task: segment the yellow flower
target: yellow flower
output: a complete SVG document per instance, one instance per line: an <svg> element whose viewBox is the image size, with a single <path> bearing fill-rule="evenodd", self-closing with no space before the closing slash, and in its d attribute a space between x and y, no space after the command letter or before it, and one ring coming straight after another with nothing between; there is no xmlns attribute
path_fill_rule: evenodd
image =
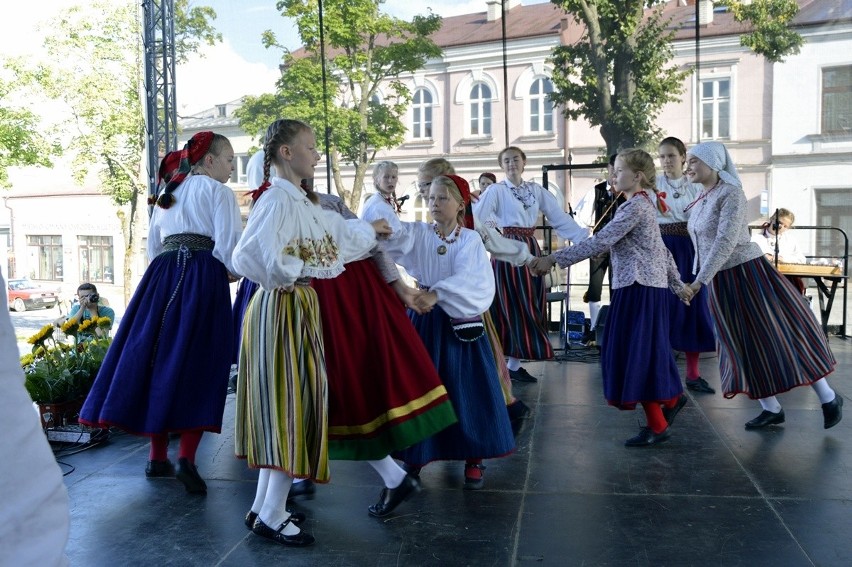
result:
<svg viewBox="0 0 852 567"><path fill-rule="evenodd" d="M43 327L35 334L28 339L27 343L34 345L41 343L53 335L54 329L53 324L48 324Z"/></svg>
<svg viewBox="0 0 852 567"><path fill-rule="evenodd" d="M78 330L79 332L83 332L90 328L93 324L93 319L88 319L83 321L80 325Z"/></svg>
<svg viewBox="0 0 852 567"><path fill-rule="evenodd" d="M97 326L101 328L108 329L112 324L112 322L109 317L101 317L97 318Z"/></svg>
<svg viewBox="0 0 852 567"><path fill-rule="evenodd" d="M77 321L73 319L69 319L59 328L63 333L67 334L78 325Z"/></svg>
<svg viewBox="0 0 852 567"><path fill-rule="evenodd" d="M22 366L27 366L33 363L35 359L34 355L30 353L28 353L23 356L22 356L20 360Z"/></svg>
<svg viewBox="0 0 852 567"><path fill-rule="evenodd" d="M44 356L45 352L46 352L43 346L40 346L35 349L33 353L34 357L39 357Z"/></svg>

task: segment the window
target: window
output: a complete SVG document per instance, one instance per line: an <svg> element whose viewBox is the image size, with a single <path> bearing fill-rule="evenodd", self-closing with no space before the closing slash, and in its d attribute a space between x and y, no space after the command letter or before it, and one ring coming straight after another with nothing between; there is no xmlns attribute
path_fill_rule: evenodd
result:
<svg viewBox="0 0 852 567"><path fill-rule="evenodd" d="M230 182L245 184L247 183L247 167L249 159L249 155L235 155L233 164L235 169L231 173Z"/></svg>
<svg viewBox="0 0 852 567"><path fill-rule="evenodd" d="M90 282L95 283L114 283L114 273L112 237L106 236L78 236L79 262L80 270L79 279L80 283Z"/></svg>
<svg viewBox="0 0 852 567"><path fill-rule="evenodd" d="M553 103L549 100L548 95L553 92L553 84L548 78L538 78L532 84L529 91L529 100L530 118L529 129L530 133L548 133L553 131Z"/></svg>
<svg viewBox="0 0 852 567"><path fill-rule="evenodd" d="M30 265L30 275L31 279L48 280L62 280L63 270L62 236L57 235L27 235L27 242L28 254L31 260Z"/></svg>
<svg viewBox="0 0 852 567"><path fill-rule="evenodd" d="M428 222L430 218L429 208L427 200L423 199L419 194L416 194L413 200L413 206L410 214L413 215L413 220L418 221Z"/></svg>
<svg viewBox="0 0 852 567"><path fill-rule="evenodd" d="M485 83L477 83L472 87L470 97L470 136L491 136L491 103L492 95L491 90Z"/></svg>
<svg viewBox="0 0 852 567"><path fill-rule="evenodd" d="M413 103L412 139L432 139L432 108L433 100L432 95L426 88L419 88L414 92Z"/></svg>
<svg viewBox="0 0 852 567"><path fill-rule="evenodd" d="M839 188L835 189L815 189L816 210L815 225L837 227L849 234L852 229L852 208L849 197L852 189L848 188ZM820 230L816 232L815 252L818 258L843 258L845 250L845 240L842 234L835 230Z"/></svg>
<svg viewBox="0 0 852 567"><path fill-rule="evenodd" d="M822 74L822 109L821 128L823 134L852 134L852 66L824 68Z"/></svg>
<svg viewBox="0 0 852 567"><path fill-rule="evenodd" d="M730 78L720 79L701 81L701 115L702 139L730 139Z"/></svg>

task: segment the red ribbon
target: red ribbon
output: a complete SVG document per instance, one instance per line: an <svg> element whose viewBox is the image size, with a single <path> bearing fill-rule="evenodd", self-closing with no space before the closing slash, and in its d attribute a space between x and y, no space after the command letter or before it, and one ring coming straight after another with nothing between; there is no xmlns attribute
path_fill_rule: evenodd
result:
<svg viewBox="0 0 852 567"><path fill-rule="evenodd" d="M670 209L670 208L665 201L665 199L667 196L666 192L659 191L656 193L657 197L657 205L658 209L662 214L666 214Z"/></svg>

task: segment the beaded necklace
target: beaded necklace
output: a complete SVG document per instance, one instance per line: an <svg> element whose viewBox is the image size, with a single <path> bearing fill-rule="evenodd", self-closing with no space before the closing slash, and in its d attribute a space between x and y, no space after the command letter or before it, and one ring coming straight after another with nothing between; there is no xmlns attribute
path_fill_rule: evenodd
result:
<svg viewBox="0 0 852 567"><path fill-rule="evenodd" d="M442 234L436 223L433 223L433 230L440 240L447 244L451 244L457 241L462 227L458 223L455 229L452 233L452 240ZM437 251L438 255L445 255L447 252L447 247L443 244L438 246Z"/></svg>
<svg viewBox="0 0 852 567"><path fill-rule="evenodd" d="M513 195L516 199L522 203L524 210L531 208L536 202L535 196L530 188L526 187L525 182L522 181L519 186L512 185L510 188Z"/></svg>

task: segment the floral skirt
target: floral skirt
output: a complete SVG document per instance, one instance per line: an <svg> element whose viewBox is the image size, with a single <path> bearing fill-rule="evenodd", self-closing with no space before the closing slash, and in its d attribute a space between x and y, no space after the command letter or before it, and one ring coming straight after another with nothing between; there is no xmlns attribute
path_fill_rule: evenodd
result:
<svg viewBox="0 0 852 567"><path fill-rule="evenodd" d="M208 251L182 251L163 252L151 262L129 304L81 412L81 424L100 427L115 426L134 434L147 435L196 430L220 432L226 397L232 345L232 320L226 267Z"/></svg>

